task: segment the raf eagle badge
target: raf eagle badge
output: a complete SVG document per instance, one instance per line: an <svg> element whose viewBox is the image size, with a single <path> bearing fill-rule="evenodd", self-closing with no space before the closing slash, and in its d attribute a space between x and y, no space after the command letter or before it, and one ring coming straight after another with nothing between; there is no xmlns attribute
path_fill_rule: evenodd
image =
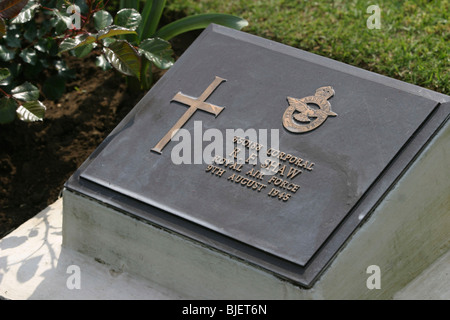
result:
<svg viewBox="0 0 450 320"><path fill-rule="evenodd" d="M306 97L300 99L288 97L289 106L283 114L283 126L289 131L295 133L302 133L310 131L318 127L326 120L328 116L336 116L338 115L331 110L331 105L328 99L332 97L335 93L331 85L317 89L315 95ZM311 107L307 104L311 104L318 107ZM295 110L297 113L294 114Z"/></svg>

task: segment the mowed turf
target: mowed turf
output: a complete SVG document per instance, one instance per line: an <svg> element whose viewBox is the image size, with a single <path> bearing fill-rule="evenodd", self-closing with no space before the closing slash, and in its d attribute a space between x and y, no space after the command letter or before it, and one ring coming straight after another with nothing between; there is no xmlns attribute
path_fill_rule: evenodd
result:
<svg viewBox="0 0 450 320"><path fill-rule="evenodd" d="M170 0L167 4L167 10L181 11L188 15L200 13L210 13L217 12L237 15L249 20L249 26L242 30L250 33L340 61L443 93L450 94L450 81L449 77L450 63L450 23L449 18L450 0L434 1L321 1L277 0ZM368 29L367 20L373 12L368 13L367 8L371 5L377 5L380 9L380 29Z"/></svg>

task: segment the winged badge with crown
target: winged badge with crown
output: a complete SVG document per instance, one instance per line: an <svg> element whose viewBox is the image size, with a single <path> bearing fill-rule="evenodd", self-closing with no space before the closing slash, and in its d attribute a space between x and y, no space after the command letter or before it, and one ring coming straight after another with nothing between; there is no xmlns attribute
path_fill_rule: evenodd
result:
<svg viewBox="0 0 450 320"><path fill-rule="evenodd" d="M310 96L299 99L290 97L286 97L289 103L289 106L283 114L283 126L289 131L295 133L302 133L310 131L318 127L326 120L328 116L337 116L337 114L331 110L331 105L328 99L332 97L335 93L334 89L330 86L326 86L317 89L314 96ZM308 106L312 105L317 107Z"/></svg>

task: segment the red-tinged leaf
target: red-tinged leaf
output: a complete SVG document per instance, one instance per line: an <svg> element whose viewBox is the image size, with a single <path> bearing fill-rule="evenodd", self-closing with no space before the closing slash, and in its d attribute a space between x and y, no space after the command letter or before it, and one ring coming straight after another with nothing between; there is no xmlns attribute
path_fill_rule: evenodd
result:
<svg viewBox="0 0 450 320"><path fill-rule="evenodd" d="M23 7L27 4L29 0L4 0L0 2L0 17L8 19L10 19L14 17L19 14Z"/></svg>
<svg viewBox="0 0 450 320"><path fill-rule="evenodd" d="M122 73L126 75L134 76L140 79L141 60L137 50L126 41L124 40L118 40L110 44L109 48L105 47L103 48L106 57L109 63L115 68Z"/></svg>
<svg viewBox="0 0 450 320"><path fill-rule="evenodd" d="M37 8L39 8L39 4L37 3L33 0L32 0L28 2L28 3L15 18L11 20L11 23L20 24L22 24L32 20L34 18Z"/></svg>
<svg viewBox="0 0 450 320"><path fill-rule="evenodd" d="M123 27L112 25L111 25L99 31L97 35L97 40L99 40L119 35L132 34L137 34L136 31Z"/></svg>

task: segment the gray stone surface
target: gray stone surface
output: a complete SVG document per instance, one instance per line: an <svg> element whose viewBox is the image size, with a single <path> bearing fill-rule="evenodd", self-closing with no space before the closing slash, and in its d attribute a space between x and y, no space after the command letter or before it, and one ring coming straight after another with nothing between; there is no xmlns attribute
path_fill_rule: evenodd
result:
<svg viewBox="0 0 450 320"><path fill-rule="evenodd" d="M355 229L368 215L447 117L449 112L448 97L302 51L240 32L217 26L210 26L122 122L68 182L66 188L110 205L127 214L174 231L261 267L305 286L310 286ZM179 92L198 98L216 76L227 79L205 101L226 108L217 117L198 110L183 128L189 130L195 139L194 121L201 121L203 131L215 127L225 134L227 129L279 129L280 146L276 149L315 163L312 171L305 170L291 181L302 187L285 202L267 195L272 186L267 175L262 181L267 187L259 192L241 186L226 179L233 173L244 175L254 166L246 164L239 173L229 170L220 178L205 171L206 164L174 164L171 159L173 147L178 143L171 141L160 155L150 151L183 114L188 106L170 100ZM336 94L329 100L332 109L339 116L328 119L316 130L303 134L295 134L283 129L282 116L289 105L286 97L301 98L314 95L317 88L332 85Z"/></svg>

